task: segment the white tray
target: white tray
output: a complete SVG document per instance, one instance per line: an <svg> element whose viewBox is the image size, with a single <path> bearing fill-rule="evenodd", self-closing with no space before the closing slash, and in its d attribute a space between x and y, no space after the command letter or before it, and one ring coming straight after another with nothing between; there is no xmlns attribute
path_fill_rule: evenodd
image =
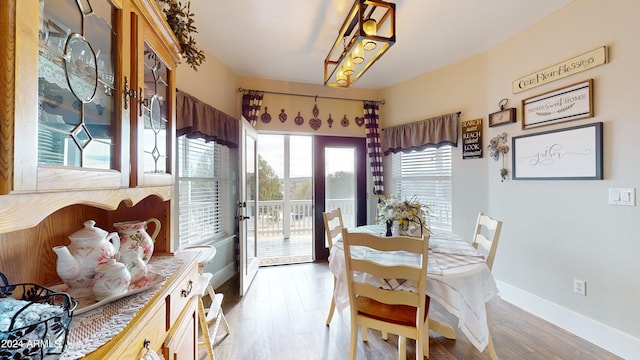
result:
<svg viewBox="0 0 640 360"><path fill-rule="evenodd" d="M78 303L78 305L72 314L78 315L97 308L127 296L139 293L148 289L166 280L166 277L155 273L149 273L145 277L146 282L141 280L130 286L127 292L98 301L97 302L89 289L79 289L81 290L71 289L66 285L64 284L56 285L49 288L55 291L66 292L70 294Z"/></svg>

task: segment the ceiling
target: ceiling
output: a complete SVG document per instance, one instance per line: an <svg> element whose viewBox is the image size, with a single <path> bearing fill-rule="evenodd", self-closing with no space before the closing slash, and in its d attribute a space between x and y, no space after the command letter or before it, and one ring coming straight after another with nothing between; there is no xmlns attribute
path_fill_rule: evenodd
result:
<svg viewBox="0 0 640 360"><path fill-rule="evenodd" d="M237 76L323 85L323 62L335 40L347 13L353 4L353 0L234 0L228 1L190 0L190 5L198 32L194 37L198 47L219 60ZM358 88L381 89L396 84L488 50L568 4L571 0L396 0L396 31L396 43L353 85Z"/></svg>

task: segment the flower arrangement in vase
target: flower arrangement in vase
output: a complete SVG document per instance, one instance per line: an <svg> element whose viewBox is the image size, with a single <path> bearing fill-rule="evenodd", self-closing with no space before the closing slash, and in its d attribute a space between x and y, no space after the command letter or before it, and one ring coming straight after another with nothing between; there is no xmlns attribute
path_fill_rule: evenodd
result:
<svg viewBox="0 0 640 360"><path fill-rule="evenodd" d="M416 195L409 199L400 200L392 195L385 199L380 199L378 206L378 221L387 224L388 229L393 221L398 221L400 235L422 236L424 229L429 230L429 208L425 205L419 202Z"/></svg>

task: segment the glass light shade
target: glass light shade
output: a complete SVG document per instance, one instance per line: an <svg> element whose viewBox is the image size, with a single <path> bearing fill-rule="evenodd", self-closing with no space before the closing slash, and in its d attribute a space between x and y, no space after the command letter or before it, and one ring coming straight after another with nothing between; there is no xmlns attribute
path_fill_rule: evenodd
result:
<svg viewBox="0 0 640 360"><path fill-rule="evenodd" d="M359 42L355 47L352 53L351 58L353 63L355 64L359 64L363 62L364 60L364 51L363 47L362 42Z"/></svg>
<svg viewBox="0 0 640 360"><path fill-rule="evenodd" d="M343 71L344 75L352 75L354 72L354 65L350 55L345 62L342 68L342 73Z"/></svg>
<svg viewBox="0 0 640 360"><path fill-rule="evenodd" d="M339 70L336 75L336 82L341 86L345 86L347 83L347 77L342 70Z"/></svg>
<svg viewBox="0 0 640 360"><path fill-rule="evenodd" d="M363 22L363 29L366 34L370 36L375 35L376 35L377 31L377 24L376 20L369 18ZM375 41L368 40L364 40L363 43L363 49L369 51L375 49L377 45Z"/></svg>

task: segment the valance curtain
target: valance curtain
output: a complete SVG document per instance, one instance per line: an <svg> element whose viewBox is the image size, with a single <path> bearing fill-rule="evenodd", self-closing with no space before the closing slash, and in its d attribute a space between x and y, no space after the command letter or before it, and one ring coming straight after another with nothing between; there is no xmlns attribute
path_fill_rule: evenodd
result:
<svg viewBox="0 0 640 360"><path fill-rule="evenodd" d="M364 101L364 113L366 132L366 143L373 180L373 193L376 195L380 195L384 194L383 175L382 156L379 127L379 109L378 102L374 101Z"/></svg>
<svg viewBox="0 0 640 360"><path fill-rule="evenodd" d="M219 144L232 148L237 148L239 139L239 120L228 115L201 101L193 96L181 91L176 91L177 121L177 136L186 135L190 138L202 138L208 141L214 141Z"/></svg>
<svg viewBox="0 0 640 360"><path fill-rule="evenodd" d="M383 129L382 146L384 155L400 152L409 152L413 150L422 150L426 148L433 147L437 148L446 145L451 145L457 148L458 136L458 124L460 113L458 112L439 116L407 124L400 125Z"/></svg>
<svg viewBox="0 0 640 360"><path fill-rule="evenodd" d="M258 91L250 90L244 92L242 99L242 114L251 124L254 128L256 126L264 94L265 93Z"/></svg>

